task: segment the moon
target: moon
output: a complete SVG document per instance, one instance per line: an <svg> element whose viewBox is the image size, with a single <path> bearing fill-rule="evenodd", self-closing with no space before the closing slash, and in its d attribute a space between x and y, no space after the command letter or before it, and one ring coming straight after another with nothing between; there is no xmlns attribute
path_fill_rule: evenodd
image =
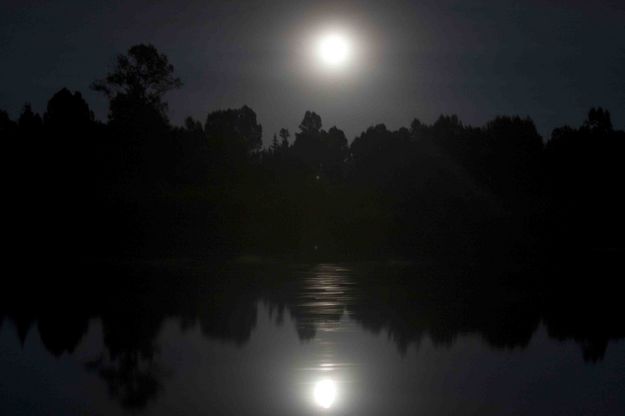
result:
<svg viewBox="0 0 625 416"><path fill-rule="evenodd" d="M346 64L350 56L351 46L349 39L344 35L337 33L330 33L320 38L318 45L318 53L319 57L324 64L329 67L340 67Z"/></svg>
<svg viewBox="0 0 625 416"><path fill-rule="evenodd" d="M327 409L331 407L335 400L336 396L336 386L333 380L327 379L323 379L316 383L313 391L315 402L321 407Z"/></svg>

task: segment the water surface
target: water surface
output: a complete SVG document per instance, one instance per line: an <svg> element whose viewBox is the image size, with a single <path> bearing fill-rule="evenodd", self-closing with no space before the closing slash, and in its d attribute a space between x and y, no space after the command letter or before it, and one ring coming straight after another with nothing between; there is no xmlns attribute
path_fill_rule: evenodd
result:
<svg viewBox="0 0 625 416"><path fill-rule="evenodd" d="M599 285L555 287L510 277L481 270L478 281L468 265L457 267L440 262L392 263L339 263L293 264L264 262L244 263L217 263L166 260L123 263L112 262L71 268L59 279L23 279L4 293L0 317L0 415L222 414L255 415L331 414L346 415L480 414L547 415L613 415L625 412L625 327L618 316L617 294Z"/></svg>

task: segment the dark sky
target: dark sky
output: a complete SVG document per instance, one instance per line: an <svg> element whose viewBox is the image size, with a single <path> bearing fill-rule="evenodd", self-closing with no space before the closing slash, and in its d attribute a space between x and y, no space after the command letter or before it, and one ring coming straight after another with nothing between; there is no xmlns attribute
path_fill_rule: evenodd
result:
<svg viewBox="0 0 625 416"><path fill-rule="evenodd" d="M625 4L622 0L480 1L443 0L433 1L232 1L228 2L155 0L106 2L100 0L0 1L0 106L15 117L26 100L42 113L50 96L63 86L82 91L99 119L106 119L106 100L87 89L90 83L112 67L115 55L138 43L151 43L168 55L185 84L183 88L168 95L171 119L178 124L188 115L204 120L208 111L247 104L257 112L266 138L283 126L294 130L306 110L314 110L322 116L325 128L335 124L344 129L350 139L370 125L382 122L391 128L407 125L415 117L430 123L441 113L457 113L463 121L477 126L499 114L531 115L544 135L562 124L580 125L589 107L600 105L610 109L615 127L625 127ZM329 26L349 32L358 50L357 57L341 72L325 73L312 64L309 40L322 34Z"/></svg>

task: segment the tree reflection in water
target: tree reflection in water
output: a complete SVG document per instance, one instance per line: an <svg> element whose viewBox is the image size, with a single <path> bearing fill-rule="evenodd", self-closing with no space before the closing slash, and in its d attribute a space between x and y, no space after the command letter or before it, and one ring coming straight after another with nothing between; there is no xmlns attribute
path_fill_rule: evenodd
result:
<svg viewBox="0 0 625 416"><path fill-rule="evenodd" d="M625 337L625 325L619 318L620 299L606 271L615 269L618 259L602 259L600 263L590 258L566 270L552 266L524 270L505 258L478 268L469 262L426 262L406 264L377 263L298 265L266 262L262 263L148 262L87 264L66 272L63 279L22 278L9 282L2 294L0 322L11 321L22 346L31 327L37 325L43 346L55 357L73 353L88 330L90 320L97 318L102 322L104 347L100 357L87 363L86 368L100 376L107 384L111 395L128 409L142 409L163 390L164 380L172 370L159 365L157 338L166 319L175 318L183 329L198 326L204 336L242 346L248 341L257 321L257 303L264 302L277 322L281 322L286 311L293 317L300 340L323 344L318 357L311 357L311 366L318 379L343 372L352 365L334 354L335 348L327 334L355 330L357 325L375 333L385 332L403 354L410 345L418 345L426 335L437 346L451 345L459 335L478 333L489 346L498 349L525 348L542 321L550 337L560 340L572 339L581 346L583 359L588 362L601 361L610 341Z"/></svg>

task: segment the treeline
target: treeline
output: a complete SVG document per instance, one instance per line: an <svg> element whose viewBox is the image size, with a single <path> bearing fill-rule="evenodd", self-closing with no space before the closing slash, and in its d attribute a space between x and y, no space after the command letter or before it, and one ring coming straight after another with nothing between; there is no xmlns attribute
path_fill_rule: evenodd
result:
<svg viewBox="0 0 625 416"><path fill-rule="evenodd" d="M34 113L27 103L17 121L0 111L0 134L5 144L4 161L13 245L22 253L42 252L84 255L197 255L208 251L359 256L427 253L525 252L553 248L580 249L621 247L625 223L621 191L624 175L620 158L625 154L625 132L613 129L608 111L594 107L579 128L556 128L546 144L530 118L499 116L482 127L465 126L456 116L442 116L430 126L415 119L409 127L391 131L383 125L371 126L350 143L338 127L324 129L319 114L307 112L294 135L282 128L267 148L262 147L263 129L249 106L209 113L204 121L187 118L183 126L170 125L163 94L181 84L167 58L150 45L137 45L118 57L116 68L92 86L110 99L108 123L98 122L80 93L62 89L49 100L44 116Z"/></svg>

